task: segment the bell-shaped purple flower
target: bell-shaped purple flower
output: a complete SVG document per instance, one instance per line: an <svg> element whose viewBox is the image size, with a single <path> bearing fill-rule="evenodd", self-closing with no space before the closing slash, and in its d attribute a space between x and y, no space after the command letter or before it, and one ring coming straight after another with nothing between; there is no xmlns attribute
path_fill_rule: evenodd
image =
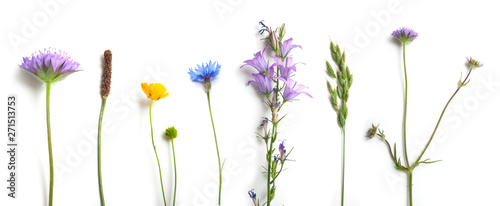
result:
<svg viewBox="0 0 500 206"><path fill-rule="evenodd" d="M268 65L263 55L267 48L269 48L269 46L266 46L263 51L260 51L254 54L254 57L255 58L244 61L245 64L240 67L241 68L248 65L254 68L261 73L262 73L268 70Z"/></svg>
<svg viewBox="0 0 500 206"><path fill-rule="evenodd" d="M291 50L294 48L298 47L302 49L303 48L299 45L294 45L292 44L293 38L290 38L281 43L280 48L280 56L283 57L287 57Z"/></svg>
<svg viewBox="0 0 500 206"><path fill-rule="evenodd" d="M23 57L23 61L20 67L28 71L34 75L42 81L48 83L53 83L59 81L63 79L68 75L74 72L78 71L80 64L72 59L67 53L57 49L51 48L47 49L41 50L28 57Z"/></svg>
<svg viewBox="0 0 500 206"><path fill-rule="evenodd" d="M288 80L290 76L292 71L296 72L296 67L295 65L299 63L293 63L293 59L292 57L288 57L284 59L284 61L280 60L282 59L277 57L273 57L271 58L275 59L276 63L273 64L272 67L277 66L278 66L280 74L280 78L281 77L286 80ZM301 64L303 64L302 62Z"/></svg>
<svg viewBox="0 0 500 206"><path fill-rule="evenodd" d="M283 98L288 101L290 101L294 99L300 94L304 94L312 98L312 97L309 93L301 91L303 90L307 88L307 87L301 84L296 84L298 83L291 79L285 80L281 78L278 78L281 80L286 82L285 88L283 94Z"/></svg>
<svg viewBox="0 0 500 206"><path fill-rule="evenodd" d="M257 73L259 74L252 74L254 78L254 82L253 80L248 82L248 86L251 83L255 83L258 87L261 93L268 94L272 92L273 90L273 81L271 77L270 78L267 74L261 73Z"/></svg>

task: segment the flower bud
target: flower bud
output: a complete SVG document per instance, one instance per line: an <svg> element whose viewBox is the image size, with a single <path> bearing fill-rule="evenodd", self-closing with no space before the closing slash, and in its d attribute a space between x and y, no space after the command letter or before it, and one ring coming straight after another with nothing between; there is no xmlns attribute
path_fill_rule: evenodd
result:
<svg viewBox="0 0 500 206"><path fill-rule="evenodd" d="M273 31L272 30L270 37L270 42L273 49L276 50L279 48L279 39L275 32Z"/></svg>

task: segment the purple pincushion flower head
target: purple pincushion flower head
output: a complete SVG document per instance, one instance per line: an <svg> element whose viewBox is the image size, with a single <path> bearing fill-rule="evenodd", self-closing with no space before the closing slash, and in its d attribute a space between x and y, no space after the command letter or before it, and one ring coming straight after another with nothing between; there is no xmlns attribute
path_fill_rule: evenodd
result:
<svg viewBox="0 0 500 206"><path fill-rule="evenodd" d="M79 70L80 64L72 59L67 53L57 49L50 48L48 49L41 50L28 57L23 57L23 62L19 67L24 69L32 74L42 81L46 83L53 83L59 81L63 79L70 74Z"/></svg>
<svg viewBox="0 0 500 206"><path fill-rule="evenodd" d="M241 68L248 65L254 68L261 73L266 72L268 69L268 65L263 55L267 48L269 48L269 46L266 46L263 51L260 51L254 54L254 57L255 58L244 61L245 64L240 67Z"/></svg>
<svg viewBox="0 0 500 206"><path fill-rule="evenodd" d="M209 92L211 88L211 80L219 74L221 67L216 60L213 64L210 59L209 63L198 65L196 66L198 67L194 69L190 68L188 73L190 77L193 82L198 82L203 83L205 88L206 92Z"/></svg>
<svg viewBox="0 0 500 206"><path fill-rule="evenodd" d="M414 30L406 27L401 27L400 29L393 31L392 36L393 36L399 40L404 43L407 43L412 41L419 35Z"/></svg>

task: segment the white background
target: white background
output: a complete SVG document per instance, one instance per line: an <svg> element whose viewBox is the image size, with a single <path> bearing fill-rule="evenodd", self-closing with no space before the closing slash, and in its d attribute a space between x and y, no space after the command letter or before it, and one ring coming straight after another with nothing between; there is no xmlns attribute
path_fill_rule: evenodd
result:
<svg viewBox="0 0 500 206"><path fill-rule="evenodd" d="M496 205L498 200L500 178L496 161L500 154L498 127L500 92L498 26L492 23L500 17L496 6L488 1L421 1L399 0L356 1L267 1L221 0L197 1L74 1L37 0L33 1L3 1L0 6L0 50L2 74L1 98L5 109L7 94L16 94L18 98L19 169L17 199L7 198L6 181L7 152L1 152L1 205L47 205L49 174L45 117L45 86L18 66L23 58L42 48L55 47L66 51L81 64L83 70L52 86L52 125L54 160L57 166L54 194L54 205L99 205L95 140L100 104L99 91L103 50L110 49L113 53L112 88L105 114L105 126L103 134L103 180L107 205L163 205L156 162L151 144L148 115L148 100L139 87L141 82L161 82L171 95L153 104L154 136L162 166L167 200L172 200L173 180L170 142L162 135L165 129L173 124L179 131L179 137L175 140L178 169L178 187L177 206L216 205L217 162L206 99L201 84L190 82L187 69L209 60L219 61L223 68L212 86L212 103L221 156L226 159L223 205L253 205L246 192L253 188L262 201L265 197L265 177L260 166L264 164L265 146L254 137L262 116L270 116L254 88L245 84L251 77L252 68L238 68L264 45L258 32L260 19L273 28L286 22L287 36L304 47L293 51L294 60L306 63L299 66L296 79L307 86L314 99L299 95L299 101L286 105L284 110L288 115L280 127L280 139L286 139L287 148L295 147L287 171L278 179L276 198L272 205L340 205L341 155L341 139L335 113L331 107L326 87L325 60L329 60L329 40L335 41L348 50L347 63L355 77L348 104L345 205L406 205L406 175L393 169L386 146L378 139L367 140L364 133L372 123L380 124L392 145L395 141L401 150L403 99L402 47L389 35L400 26L409 26L419 33L419 37L406 48L409 79L408 148L412 161L428 139L444 105L456 88L461 73L466 74L465 57L472 56L485 64L471 74L471 82L458 93L447 111L435 140L425 156L442 162L418 167L414 173L414 205ZM0 113L2 119L7 119L5 111ZM48 10L42 5L53 2ZM1 131L7 133L5 124Z"/></svg>

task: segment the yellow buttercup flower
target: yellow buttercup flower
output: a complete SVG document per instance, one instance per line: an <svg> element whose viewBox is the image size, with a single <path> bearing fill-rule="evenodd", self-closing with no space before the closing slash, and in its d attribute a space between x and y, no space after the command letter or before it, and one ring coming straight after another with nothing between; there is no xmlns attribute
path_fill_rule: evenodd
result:
<svg viewBox="0 0 500 206"><path fill-rule="evenodd" d="M147 96L150 99L158 101L160 99L164 98L170 94L166 91L166 90L165 86L159 83L152 83L148 85L147 83L142 83L141 86L143 91Z"/></svg>

